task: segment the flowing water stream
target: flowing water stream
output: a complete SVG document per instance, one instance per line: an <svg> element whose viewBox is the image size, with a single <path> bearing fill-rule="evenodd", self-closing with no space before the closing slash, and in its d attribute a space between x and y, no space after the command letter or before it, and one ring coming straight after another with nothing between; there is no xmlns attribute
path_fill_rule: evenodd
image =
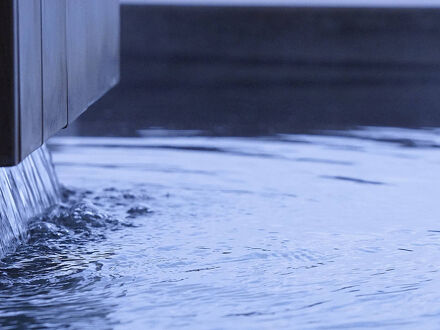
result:
<svg viewBox="0 0 440 330"><path fill-rule="evenodd" d="M63 137L52 140L50 144L56 169L63 187L61 201L44 214L29 221L27 239L0 261L0 329L155 329L183 328L192 329L293 329L358 329L362 328L419 329L438 329L440 325L440 184L440 131L381 128L364 128L352 131L326 132L320 135L279 135L267 137L237 138L196 136L111 138ZM13 240L22 235L26 216L12 216L15 222L7 223L3 232ZM15 204L1 208L9 212L34 214L25 208L12 187L22 185L20 180L8 188ZM55 202L56 183L40 178L50 192L47 197L35 197L45 207ZM46 150L37 157L47 160Z"/></svg>
<svg viewBox="0 0 440 330"><path fill-rule="evenodd" d="M29 220L41 214L50 207L59 203L60 194L59 185L50 154L46 146L43 146L28 157L18 166L6 168L0 168L0 259L9 251L10 251L18 244L26 239Z"/></svg>

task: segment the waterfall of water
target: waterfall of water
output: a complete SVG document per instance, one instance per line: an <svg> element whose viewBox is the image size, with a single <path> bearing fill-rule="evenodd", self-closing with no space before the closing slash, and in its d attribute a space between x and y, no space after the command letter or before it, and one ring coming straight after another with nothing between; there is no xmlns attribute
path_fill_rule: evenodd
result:
<svg viewBox="0 0 440 330"><path fill-rule="evenodd" d="M27 228L27 224L30 219L41 214L50 207L59 202L60 194L59 185L50 154L46 146L43 146L28 157L18 166L7 168L0 168L0 259L12 248L26 237Z"/></svg>

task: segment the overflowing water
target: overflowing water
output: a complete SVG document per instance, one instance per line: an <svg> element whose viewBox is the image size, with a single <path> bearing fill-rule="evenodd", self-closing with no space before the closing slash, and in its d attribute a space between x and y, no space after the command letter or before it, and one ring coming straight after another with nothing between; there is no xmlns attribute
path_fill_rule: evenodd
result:
<svg viewBox="0 0 440 330"><path fill-rule="evenodd" d="M404 130L385 128L365 128L347 132L326 132L321 135L283 135L255 138L190 137L84 138L57 138L50 146L63 189L61 202L44 215L30 220L28 240L0 261L0 328L143 329L157 328L220 329L229 328L261 329L265 328L332 329L350 328L439 329L440 271L440 184L440 132L436 130Z"/></svg>
<svg viewBox="0 0 440 330"><path fill-rule="evenodd" d="M49 152L45 145L27 157L19 166L4 168L0 168L0 258L10 251L18 244L26 239L27 235L28 221L44 212L50 207L58 204L60 195L59 190L59 185Z"/></svg>

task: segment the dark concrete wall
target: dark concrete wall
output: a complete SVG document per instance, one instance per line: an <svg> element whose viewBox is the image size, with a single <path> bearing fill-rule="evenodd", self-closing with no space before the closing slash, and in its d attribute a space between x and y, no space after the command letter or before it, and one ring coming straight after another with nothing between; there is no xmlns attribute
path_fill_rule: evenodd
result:
<svg viewBox="0 0 440 330"><path fill-rule="evenodd" d="M119 0L9 0L0 4L0 166L16 165L38 148L51 136L70 123L92 103L117 83L119 76ZM79 12L88 15L75 15Z"/></svg>
<svg viewBox="0 0 440 330"><path fill-rule="evenodd" d="M104 126L110 134L116 126L130 129L151 126L191 129L215 129L218 133L249 134L293 131L306 128L338 127L348 125L437 126L440 122L440 9L389 9L289 8L166 6L122 6L122 80L120 85L83 117L79 126L97 129Z"/></svg>

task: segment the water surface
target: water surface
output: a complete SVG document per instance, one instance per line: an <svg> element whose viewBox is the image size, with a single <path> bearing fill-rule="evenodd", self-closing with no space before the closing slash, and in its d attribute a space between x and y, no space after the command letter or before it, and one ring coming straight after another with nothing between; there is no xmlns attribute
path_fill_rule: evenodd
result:
<svg viewBox="0 0 440 330"><path fill-rule="evenodd" d="M131 329L166 328L214 329L233 328L266 329L281 328L316 329L367 328L438 328L440 324L440 221L440 185L440 130L364 129L308 135L283 135L255 138L202 137L198 136L115 138L60 137L52 141L51 148L60 180L65 187L63 203L43 217L32 221L29 241L0 262L0 328L102 328Z"/></svg>

